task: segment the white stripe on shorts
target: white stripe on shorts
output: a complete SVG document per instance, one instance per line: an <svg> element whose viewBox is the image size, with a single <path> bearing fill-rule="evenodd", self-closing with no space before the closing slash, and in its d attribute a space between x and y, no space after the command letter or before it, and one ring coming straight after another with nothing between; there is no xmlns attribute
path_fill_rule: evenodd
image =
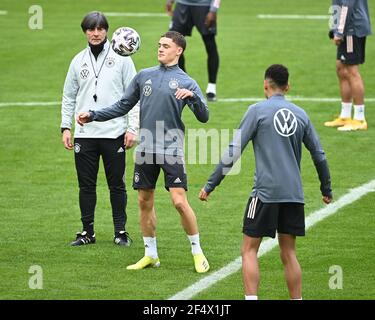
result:
<svg viewBox="0 0 375 320"><path fill-rule="evenodd" d="M249 205L247 216L247 218L252 219L254 219L255 212L258 199L258 197L255 197L254 199L253 197Z"/></svg>
<svg viewBox="0 0 375 320"><path fill-rule="evenodd" d="M353 36L348 36L346 37L347 45L347 53L353 53Z"/></svg>
<svg viewBox="0 0 375 320"><path fill-rule="evenodd" d="M252 214L251 218L254 219L256 209L258 198L257 196L255 199L255 202L253 207Z"/></svg>

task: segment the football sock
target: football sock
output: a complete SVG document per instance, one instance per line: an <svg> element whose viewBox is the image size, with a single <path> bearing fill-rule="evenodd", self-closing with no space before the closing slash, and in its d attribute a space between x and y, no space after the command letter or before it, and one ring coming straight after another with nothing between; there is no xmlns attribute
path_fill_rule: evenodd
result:
<svg viewBox="0 0 375 320"><path fill-rule="evenodd" d="M145 250L145 256L148 256L154 259L158 258L157 247L156 241L156 237L143 237L144 244Z"/></svg>
<svg viewBox="0 0 375 320"><path fill-rule="evenodd" d="M92 236L94 233L94 223L92 220L91 222L83 221L83 231L86 231L88 235Z"/></svg>
<svg viewBox="0 0 375 320"><path fill-rule="evenodd" d="M352 104L351 102L341 102L342 107L341 110L340 118L351 118L351 114Z"/></svg>
<svg viewBox="0 0 375 320"><path fill-rule="evenodd" d="M258 300L258 296L256 295L245 295L245 300Z"/></svg>
<svg viewBox="0 0 375 320"><path fill-rule="evenodd" d="M191 244L191 251L193 255L197 254L201 254L202 252L201 245L200 247L199 233L198 233L194 235L187 235L188 238Z"/></svg>
<svg viewBox="0 0 375 320"><path fill-rule="evenodd" d="M206 93L212 93L216 94L216 84L214 83L208 83L208 84L207 88Z"/></svg>
<svg viewBox="0 0 375 320"><path fill-rule="evenodd" d="M302 297L300 298L292 298L289 300L303 300Z"/></svg>
<svg viewBox="0 0 375 320"><path fill-rule="evenodd" d="M361 121L365 120L365 106L363 105L354 105L354 119L357 120Z"/></svg>
<svg viewBox="0 0 375 320"><path fill-rule="evenodd" d="M217 47L215 39L215 35L212 34L208 35L202 36L206 50L207 54L207 58L208 78L208 82L213 84L216 83L219 66L219 56Z"/></svg>

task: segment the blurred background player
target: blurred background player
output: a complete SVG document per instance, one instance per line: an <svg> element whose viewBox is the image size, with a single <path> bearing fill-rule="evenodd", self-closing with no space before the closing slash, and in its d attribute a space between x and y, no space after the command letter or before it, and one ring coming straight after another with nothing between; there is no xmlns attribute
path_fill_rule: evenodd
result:
<svg viewBox="0 0 375 320"><path fill-rule="evenodd" d="M323 124L328 127L338 127L338 131L344 131L367 130L367 123L365 117L365 109L364 98L365 90L363 81L359 71L359 65L365 63L365 54L366 36L371 35L371 28L367 0L332 0L334 15L336 24L329 34L337 48L337 53L336 68L339 84L342 102L341 112L338 118ZM351 114L352 110L352 102L354 105L354 115L352 120Z"/></svg>
<svg viewBox="0 0 375 320"><path fill-rule="evenodd" d="M178 60L187 45L185 39L179 32L170 31L161 36L158 45L158 59L159 65L140 71L135 77L121 99L109 107L99 110L78 113L77 122L81 125L94 121L93 123L106 121L127 114L140 100L140 142L136 149L133 187L138 190L138 197L140 212L140 223L143 236L145 251L144 257L134 264L126 268L132 270L139 270L150 266L155 267L161 266L158 255L156 237L156 215L154 203L155 188L161 169L164 173L165 188L169 191L173 205L180 215L181 223L190 242L195 269L199 274L209 271L209 264L200 246L200 238L196 216L187 199L187 177L185 165L183 145L185 127L181 117L183 109L187 104L199 122L207 122L209 115L208 108L197 83L182 70L178 67Z"/></svg>
<svg viewBox="0 0 375 320"><path fill-rule="evenodd" d="M305 236L304 196L300 172L300 165L302 153L302 141L310 153L319 176L322 198L325 203L330 203L332 198L330 174L325 154L322 148L317 134L308 116L304 110L286 100L285 95L289 88L288 80L289 76L288 69L282 65L271 65L265 72L264 85L264 93L268 99L249 107L242 120L237 134L198 196L203 201L207 201L209 195L224 179L225 175L239 158L251 139L253 144L256 166L253 189L245 210L243 222L242 265L243 280L246 300L256 300L260 277L257 254L263 237L275 237L277 232L281 258L284 268L286 281L291 299L297 300L302 299L302 271L296 256L296 236Z"/></svg>
<svg viewBox="0 0 375 320"><path fill-rule="evenodd" d="M96 185L100 156L102 157L108 186L110 191L110 196L115 234L114 239L114 244L129 246L131 241L125 228L127 218L126 211L127 197L124 179L125 169L125 149L131 148L134 144L139 126L139 105L128 116L120 117L104 123L92 123L84 127L76 126L74 134L74 145L73 147L71 132L73 118L89 104L94 110L113 103L122 96L130 82L137 73L132 59L128 57L122 57L113 51L107 38L109 26L106 18L102 13L94 11L86 15L82 20L81 27L88 40L88 46L74 57L70 65L64 86L62 104L62 119L61 123L62 141L67 150L74 150L75 162L79 185L79 202L83 227L82 232L77 232L76 239L70 244L74 246L85 245L95 243L94 218L97 197L96 192Z"/></svg>
<svg viewBox="0 0 375 320"><path fill-rule="evenodd" d="M220 0L177 0L174 10L172 10L173 4L176 0L167 0L166 5L166 10L168 14L172 16L170 30L176 31L185 36L191 36L193 27L195 26L201 35L206 49L207 55L208 81L208 85L206 91L206 96L208 101L216 101L216 83L219 66L219 56L215 38L217 31L217 14L220 4ZM186 71L185 66L185 59L183 54L179 60L179 65L182 70Z"/></svg>

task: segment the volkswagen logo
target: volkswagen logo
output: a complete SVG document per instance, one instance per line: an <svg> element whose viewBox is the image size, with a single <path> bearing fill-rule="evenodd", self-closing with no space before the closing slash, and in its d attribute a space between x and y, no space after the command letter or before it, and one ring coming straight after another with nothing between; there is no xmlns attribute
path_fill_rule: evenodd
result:
<svg viewBox="0 0 375 320"><path fill-rule="evenodd" d="M293 135L296 131L298 124L296 116L289 110L285 108L284 108L277 111L274 116L274 125L275 129L279 135L286 137Z"/></svg>
<svg viewBox="0 0 375 320"><path fill-rule="evenodd" d="M144 85L143 92L144 96L150 96L152 92L152 89L150 85L146 85L145 87Z"/></svg>
<svg viewBox="0 0 375 320"><path fill-rule="evenodd" d="M80 75L81 79L86 80L89 75L89 70L87 69L82 69L80 73Z"/></svg>

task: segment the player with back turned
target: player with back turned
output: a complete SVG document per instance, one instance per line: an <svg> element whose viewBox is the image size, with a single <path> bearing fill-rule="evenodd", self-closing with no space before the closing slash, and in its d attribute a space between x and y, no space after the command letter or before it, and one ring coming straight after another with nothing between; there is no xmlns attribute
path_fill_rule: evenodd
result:
<svg viewBox="0 0 375 320"><path fill-rule="evenodd" d="M317 134L308 116L304 110L285 99L285 95L289 87L288 81L289 75L287 68L282 65L272 65L265 71L264 90L267 100L258 103L249 107L241 122L239 130L216 168L201 191L199 196L202 201L207 200L208 196L220 183L244 150L251 139L253 144L256 166L253 189L244 214L243 227L242 261L245 296L246 300L257 299L257 292L259 284L259 271L257 253L263 237L275 237L277 232L286 279L291 299L302 299L302 276L301 269L296 256L295 248L296 236L305 236L304 205L304 197L300 172L300 164L302 153L302 142L310 153L319 176L321 185L320 189L325 203L331 202L332 197L330 175L326 158Z"/></svg>

